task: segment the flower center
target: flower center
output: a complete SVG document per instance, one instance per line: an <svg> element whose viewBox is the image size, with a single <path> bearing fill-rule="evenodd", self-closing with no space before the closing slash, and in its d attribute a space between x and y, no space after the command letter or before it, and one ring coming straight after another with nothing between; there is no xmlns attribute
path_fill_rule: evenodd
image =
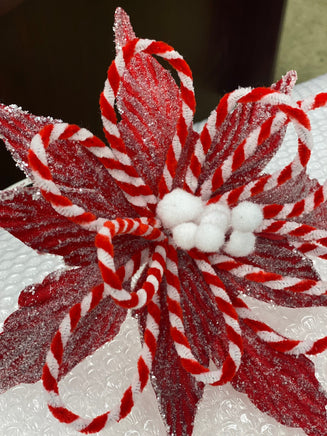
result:
<svg viewBox="0 0 327 436"><path fill-rule="evenodd" d="M241 203L231 210L227 205L217 203L215 204L206 205L200 198L181 189L177 188L164 196L157 206L157 214L164 227L172 232L172 236L177 246L185 250L189 250L195 248L203 252L217 252L223 247L225 252L237 257L249 255L254 251L256 238L253 232L261 224L263 217L260 207L253 203L245 201ZM228 241L226 239L228 233L229 235Z"/></svg>

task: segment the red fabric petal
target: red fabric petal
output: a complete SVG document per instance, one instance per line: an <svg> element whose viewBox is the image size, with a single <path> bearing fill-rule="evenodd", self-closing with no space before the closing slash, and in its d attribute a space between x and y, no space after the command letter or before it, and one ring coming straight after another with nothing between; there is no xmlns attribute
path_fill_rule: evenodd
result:
<svg viewBox="0 0 327 436"><path fill-rule="evenodd" d="M96 262L96 250L94 244L95 233L84 230L56 212L51 206L38 192L35 188L29 188L29 187L0 192L0 226L4 228L16 237L31 247L41 252L46 252L63 256L67 265L85 265Z"/></svg>
<svg viewBox="0 0 327 436"><path fill-rule="evenodd" d="M115 12L115 20L114 24L115 40L116 52L122 48L128 41L132 40L136 37L130 22L129 16L126 13L122 8L118 7Z"/></svg>
<svg viewBox="0 0 327 436"><path fill-rule="evenodd" d="M319 280L320 276L315 269L311 259L305 257L291 246L285 238L275 238L263 237L257 236L256 249L254 253L246 258L238 258L239 261L245 264L256 266L268 272L312 280ZM222 279L230 295L236 297L240 292L262 301L288 307L302 307L323 306L327 306L327 295L318 296L282 290L283 289L275 290L268 287L263 284L250 281L243 278L239 278L228 272L220 270L219 266L214 268L221 279Z"/></svg>
<svg viewBox="0 0 327 436"><path fill-rule="evenodd" d="M157 188L164 166L167 150L172 140L181 109L181 101L179 89L171 75L154 59L150 55L142 54L135 55L127 66L127 70L122 79L116 104L123 120L119 123L119 129L124 140L127 151L138 173L155 194L157 194Z"/></svg>
<svg viewBox="0 0 327 436"><path fill-rule="evenodd" d="M160 296L161 312L160 331L158 341L157 350L153 365L151 381L154 387L159 403L159 408L163 418L166 422L169 429L169 434L177 436L192 436L193 425L198 403L202 397L203 391L203 384L196 382L192 376L184 370L181 365L170 334L168 311L166 300L166 286L163 282L161 289Z"/></svg>
<svg viewBox="0 0 327 436"><path fill-rule="evenodd" d="M222 363L227 356L228 348L227 349L228 340L225 328L225 322L215 302L211 292L204 280L202 274L188 255L179 250L179 275L181 283L181 304L184 316L185 332L191 346L193 353L202 365L208 366L209 358L213 360L217 367L220 367Z"/></svg>
<svg viewBox="0 0 327 436"><path fill-rule="evenodd" d="M37 133L46 125L59 121L49 117L36 116L29 113L14 105L6 106L0 103L0 138L3 139L8 149L12 154L21 169L28 175L31 175L27 165L27 153L32 138Z"/></svg>
<svg viewBox="0 0 327 436"><path fill-rule="evenodd" d="M118 333L122 323L125 319L127 311L116 305L111 297L107 297L98 304L90 313L83 317L73 334L72 334L64 351L62 367L60 373L61 378L72 369L82 360L107 342L112 340Z"/></svg>
<svg viewBox="0 0 327 436"><path fill-rule="evenodd" d="M291 179L285 183L275 188L257 195L253 198L255 202L261 204L279 204L292 203L300 200L306 197L310 194L314 192L320 185L316 179L312 179L307 175L306 170L302 170L299 175Z"/></svg>
<svg viewBox="0 0 327 436"><path fill-rule="evenodd" d="M27 287L21 294L19 300L20 308L7 318L5 322L3 332L0 336L0 393L19 383L33 383L40 379L45 357L51 343L52 337L57 330L61 321L71 306L80 301L90 289L101 282L97 266L92 266L66 271L61 273L55 272L46 277L42 284ZM77 330L76 337L72 338L70 346L70 356L64 364L63 373L69 370L81 360L116 335L126 312L112 304L106 299L80 325ZM87 320L91 321L96 319L96 324L87 325ZM76 344L79 339L83 341L77 348Z"/></svg>
<svg viewBox="0 0 327 436"><path fill-rule="evenodd" d="M259 283L251 282L243 278L236 277L229 273L217 270L220 279L223 281L230 296L236 297L240 294L244 294L270 304L273 303L281 306L295 308L299 308L319 306L327 306L327 296L325 295L318 296L301 293L296 293L289 291L272 289Z"/></svg>
<svg viewBox="0 0 327 436"><path fill-rule="evenodd" d="M215 169L223 163L235 150L240 143L256 128L265 120L274 113L275 109L271 109L271 106L264 106L257 104L238 105L236 109L228 116L225 122L221 125L213 139L202 173L199 180L199 186L213 173ZM281 145L283 139L287 128L283 128L277 133L273 135L262 144L251 157L248 158L244 163L215 194L220 194L235 188L249 182L259 176L262 171ZM293 72L289 72L281 81L271 87L281 92L289 94L294 86L296 77Z"/></svg>
<svg viewBox="0 0 327 436"><path fill-rule="evenodd" d="M94 214L98 217L110 219L117 217L136 217L135 212L114 180L100 161L89 151L77 141L59 140L50 145L47 149L48 164L55 182L59 187L63 194L69 198L73 203L83 207L86 211Z"/></svg>
<svg viewBox="0 0 327 436"><path fill-rule="evenodd" d="M107 171L97 158L83 147L78 145L78 141L74 142L63 140L51 145L47 150L49 166L55 181L59 184L63 194L67 196L74 202L97 215L109 218L119 216L135 216L134 210L129 204L123 194ZM0 135L5 141L7 146L22 169L30 176L30 172L27 166L27 153L32 138L45 125L57 122L49 117L37 117L15 107L0 105Z"/></svg>
<svg viewBox="0 0 327 436"><path fill-rule="evenodd" d="M281 237L279 238L273 235L270 238L268 233L267 235L257 236L255 252L247 257L246 259L241 258L244 262L261 268L267 271L279 274L297 277L304 279L320 280L320 277L315 268L311 259L306 257L301 253L296 250L287 242L286 238Z"/></svg>
<svg viewBox="0 0 327 436"><path fill-rule="evenodd" d="M199 134L191 129L190 129L188 137L182 150L181 154L176 171L173 183L173 189L178 188L183 188L186 173L196 143L199 137Z"/></svg>
<svg viewBox="0 0 327 436"><path fill-rule="evenodd" d="M320 436L327 435L326 420L326 413L327 397L315 377L314 364L303 355L296 357L276 351L262 341L247 326L243 325L244 351L240 368L232 381L233 387L240 392L246 393L251 401L262 411L272 416L279 422L290 427L300 427L310 436Z"/></svg>

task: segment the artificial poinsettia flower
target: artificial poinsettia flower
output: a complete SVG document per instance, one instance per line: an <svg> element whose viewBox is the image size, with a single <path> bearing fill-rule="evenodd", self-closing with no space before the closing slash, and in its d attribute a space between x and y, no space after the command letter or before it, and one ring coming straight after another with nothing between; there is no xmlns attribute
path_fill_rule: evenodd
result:
<svg viewBox="0 0 327 436"><path fill-rule="evenodd" d="M104 131L110 147L83 128L46 118L32 116L13 106L0 106L0 132L13 156L35 185L1 192L0 201L0 225L34 249L63 256L65 269L47 276L43 282L24 289L19 298L19 309L6 319L0 339L0 390L4 391L19 383L42 380L47 394L49 409L57 419L83 433L94 433L125 418L151 378L170 435L191 436L197 407L206 384L221 385L230 382L237 391L244 392L257 407L287 426L301 428L309 435L326 435L326 396L315 376L313 363L307 356L323 352L327 346L327 338L303 341L284 337L253 314L245 301L245 295L273 304L295 308L327 305L327 286L314 267L311 256L327 259L326 187L305 175L312 147L311 129L307 111L326 105L327 95L322 94L304 101L294 102L290 95L296 79L293 71L269 88L239 89L226 95L209 117L201 133L194 132L192 123L195 106L191 71L181 55L165 43L136 38L125 11L118 8L115 21L116 57L110 66L100 102ZM83 418L70 411L61 400L57 382L79 362L117 334L128 310L137 315L142 336L142 347L134 378L115 408L95 418ZM298 136L298 152L290 164L273 174L265 174L263 170L279 148L289 123L293 123ZM168 72L152 56L164 58L179 75L179 87Z"/></svg>

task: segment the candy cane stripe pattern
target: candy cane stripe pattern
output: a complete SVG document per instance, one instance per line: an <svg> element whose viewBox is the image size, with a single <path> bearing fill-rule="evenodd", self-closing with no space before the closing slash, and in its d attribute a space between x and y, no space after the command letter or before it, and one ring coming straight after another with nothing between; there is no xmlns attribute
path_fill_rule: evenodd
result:
<svg viewBox="0 0 327 436"><path fill-rule="evenodd" d="M234 110L239 99L251 91L251 88L242 88L229 93L224 96L215 110L211 113L195 146L193 155L192 156L189 167L188 167L184 184L184 188L190 192L194 193L198 185L198 179L201 173L201 168L205 161L205 159L217 130L223 123L226 119L227 115Z"/></svg>
<svg viewBox="0 0 327 436"><path fill-rule="evenodd" d="M238 297L233 303L240 318L252 329L253 329L258 336L272 347L279 351L296 355L302 354L315 355L325 351L327 347L327 337L324 337L317 340L308 339L303 341L290 339L279 334L266 324L258 319L252 312L241 298Z"/></svg>
<svg viewBox="0 0 327 436"><path fill-rule="evenodd" d="M327 337L322 334L302 340L274 329L250 308L251 298L271 304L297 309L327 305L327 283L319 273L316 259L327 260L327 182L322 185L305 173L313 143L308 112L327 105L327 92L297 102L290 97L297 74L290 72L270 88L240 88L224 96L199 133L192 129L195 104L192 73L182 56L167 43L136 37L125 12L118 8L115 22L116 56L109 68L100 101L101 114L108 146L84 128L30 115L17 108L0 106L0 132L26 169L35 186L15 189L0 195L0 224L35 250L61 256L66 266L20 294L19 308L4 325L0 340L14 337L9 352L0 350L0 372L5 374L0 390L14 379L25 383L27 362L37 362L28 375L37 380L41 373L50 411L57 419L83 434L96 433L127 417L149 381L153 384L169 436L191 436L197 408L206 385L221 385L230 382L257 406L284 424L325 435L327 398L315 376L313 363L306 357L327 351ZM85 418L67 408L60 396L59 381L69 364L73 365L110 340L118 333L128 311L136 318L141 339L141 351L135 361L135 375L113 409L93 418ZM278 151L290 122L294 125L298 150L289 164L272 174L265 174L266 165ZM26 358L17 352L23 349L22 340L36 346ZM177 82L157 60L159 56L177 73ZM36 331L41 322L49 329L47 336Z"/></svg>
<svg viewBox="0 0 327 436"><path fill-rule="evenodd" d="M76 430L86 434L92 433L96 433L122 419L130 412L138 395L143 391L148 381L153 359L155 354L156 344L159 332L158 326L160 319L160 310L156 295L148 305L148 312L144 337L144 342L137 366L137 372L132 383L122 396L120 403L115 406L112 410L95 418L86 419L82 418L68 410L63 403L59 394L58 383L58 377L64 350L70 336L76 327L80 319L96 306L91 304L93 298L88 295L80 303L72 307L69 314L65 317L53 339L51 346L46 359L46 363L43 369L42 381L45 389L48 395L48 402L49 408L53 415L62 422L68 424ZM102 299L101 295L97 303Z"/></svg>
<svg viewBox="0 0 327 436"><path fill-rule="evenodd" d="M216 266L221 265L224 269L228 269L228 271L238 277L262 284L273 289L287 290L287 291L304 293L310 295L325 295L327 292L327 282L322 280L318 281L316 280L302 279L294 277L285 276L275 273L267 272L260 268L251 265L241 264L230 257L220 255L214 260L212 259Z"/></svg>
<svg viewBox="0 0 327 436"><path fill-rule="evenodd" d="M114 251L112 241L114 236L125 234L131 234L143 237L150 240L158 241L163 240L163 233L157 228L152 227L147 220L143 220L121 219L122 220L107 221L99 231L97 235L95 243L98 250L99 267L104 281L106 292L121 306L127 308L141 308L150 301L158 290L163 276L166 257L166 251L164 245L158 244L155 249L149 269L147 278L142 288L137 291L130 293L126 291L122 288L122 283L115 270L114 261Z"/></svg>
<svg viewBox="0 0 327 436"><path fill-rule="evenodd" d="M239 102L243 104L250 103L258 103L275 105L277 109L284 114L286 123L288 116L292 121L298 136L298 152L293 161L283 169L271 175L263 175L258 179L222 195L218 195L210 200L211 202L222 201L232 205L239 201L245 200L264 191L280 186L297 175L308 163L313 145L311 131L310 122L305 112L300 108L295 106L292 102L289 97L270 89L262 88L257 88L240 99ZM239 147L231 158L232 162L235 158L239 167L239 161L244 162L246 155L244 152L245 143ZM219 185L225 181L223 174L220 175L222 169L218 169L219 177L217 173L215 178L219 180L217 186L213 185L212 189L216 189ZM319 103L308 105L309 109L314 109L323 106L326 98L322 97ZM233 166L234 163L223 163L226 172L225 177L229 174L228 168ZM258 147L249 142L249 151ZM271 132L265 132L265 136L273 133L274 127ZM266 130L265 125L260 128L262 131ZM258 133L257 138L265 139ZM280 121L276 124L280 128Z"/></svg>
<svg viewBox="0 0 327 436"><path fill-rule="evenodd" d="M103 122L107 138L117 159L120 160L132 171L133 167L118 129L116 125L117 120L114 109L115 100L119 89L119 83L125 71L125 67L134 54L143 52L148 54L160 56L168 61L177 72L181 82L182 113L177 124L177 130L167 154L166 164L163 173L162 181L160 185L160 195L161 197L171 189L173 176L183 147L187 138L188 130L192 122L193 116L195 109L195 102L192 75L191 70L180 54L167 44L151 40L134 38L135 39L126 44L118 54L108 70L108 77L100 101Z"/></svg>

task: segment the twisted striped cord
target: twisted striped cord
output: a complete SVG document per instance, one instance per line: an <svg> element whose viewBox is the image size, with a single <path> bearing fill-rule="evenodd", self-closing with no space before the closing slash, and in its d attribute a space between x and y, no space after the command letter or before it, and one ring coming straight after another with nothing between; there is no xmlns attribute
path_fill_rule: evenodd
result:
<svg viewBox="0 0 327 436"><path fill-rule="evenodd" d="M267 271L255 266L239 262L228 256L222 255L214 256L210 257L215 267L225 270L232 274L236 277L248 280L248 281L258 283L275 290L281 290L318 296L321 295L326 295L327 291L327 281L321 280L304 279L290 276L283 275Z"/></svg>
<svg viewBox="0 0 327 436"><path fill-rule="evenodd" d="M220 195L214 196L210 201L211 203L219 201L227 202L231 206L235 204L239 201L245 200L262 192L267 191L284 184L285 182L298 175L307 164L310 157L313 144L311 132L310 122L305 112L294 105L289 96L277 92L269 89L257 88L239 100L240 103L248 103L259 102L263 104L275 105L278 110L284 114L286 123L288 118L293 122L295 130L298 136L298 151L293 161L284 168L269 175L264 175L253 181ZM235 151L231 157L231 162L236 162L239 168L239 162L244 162L244 142ZM267 120L261 128L264 127L262 135L267 138L271 132L271 128L275 127Z"/></svg>
<svg viewBox="0 0 327 436"><path fill-rule="evenodd" d="M298 217L311 212L314 210L324 202L326 201L327 197L327 181L322 185L321 185L313 192L304 198L295 202L282 204L270 204L268 205L260 204L265 219L275 218L273 219L283 220Z"/></svg>
<svg viewBox="0 0 327 436"><path fill-rule="evenodd" d="M121 398L120 402L111 410L94 418L83 418L77 415L66 408L60 396L58 385L58 380L63 358L63 354L69 339L76 328L80 320L90 312L101 300L105 296L104 285L96 287L79 303L73 306L60 324L59 328L52 341L51 346L46 358L46 362L43 369L42 379L47 395L49 409L55 418L71 426L76 430L86 434L95 433L121 420L129 414L138 396L144 389L148 382L151 369L156 350L157 340L159 332L160 310L158 299L155 294L152 300L148 304L143 346L137 364L137 371L131 384L125 391Z"/></svg>
<svg viewBox="0 0 327 436"><path fill-rule="evenodd" d="M216 109L212 111L204 127L198 140L195 145L194 151L191 157L190 163L187 169L184 185L184 189L194 194L198 185L198 181L202 167L206 159L206 156L210 149L213 140L220 126L225 122L228 115L234 110L239 99L251 91L251 88L240 88L222 97Z"/></svg>
<svg viewBox="0 0 327 436"><path fill-rule="evenodd" d="M311 96L308 97L303 100L297 102L298 106L303 110L306 112L308 112L315 109L325 107L327 104L327 92L322 92L324 93L318 93L317 95Z"/></svg>
<svg viewBox="0 0 327 436"><path fill-rule="evenodd" d="M95 241L97 251L99 268L103 279L106 292L112 297L117 304L123 307L136 309L145 306L153 297L157 292L161 283L164 271L166 258L165 237L159 228L153 226L157 221L144 218L138 219L118 219L105 222L98 232ZM114 260L114 250L112 242L113 237L124 234L131 234L137 236L141 236L146 239L158 242L153 253L147 274L147 277L141 288L130 293L123 289L122 282L115 269Z"/></svg>
<svg viewBox="0 0 327 436"><path fill-rule="evenodd" d="M325 337L315 340L309 338L305 340L294 340L281 335L265 323L258 319L252 312L243 300L239 297L232 302L238 314L239 318L243 320L257 335L262 340L267 343L273 348L280 352L283 352L289 354L297 355L301 354L314 355L318 354L326 350L327 346L327 337Z"/></svg>
<svg viewBox="0 0 327 436"><path fill-rule="evenodd" d="M211 370L207 367L201 364L192 352L190 344L186 336L185 331L183 317L183 313L180 300L180 281L178 275L178 261L177 252L173 245L169 244L167 259L167 268L166 272L167 288L167 299L169 315L170 329L170 333L173 340L176 351L185 370L191 374L198 381L207 384L221 384L226 383L234 376L235 360L231 356L230 352L233 351L233 346L229 345L229 352L221 368L215 370ZM241 338L238 338L239 344L242 343ZM230 326L226 325L227 333ZM239 364L237 357L237 364Z"/></svg>
<svg viewBox="0 0 327 436"><path fill-rule="evenodd" d="M150 250L148 247L138 252L127 261L125 265L121 265L116 272L118 277L122 284L131 278L133 279L135 275L137 275L142 268L147 265L150 259L149 254L150 256Z"/></svg>
<svg viewBox="0 0 327 436"><path fill-rule="evenodd" d="M235 310L223 283L218 277L207 258L203 257L196 259L196 263L211 291L215 299L216 304L224 319L228 341L228 356L224 362L221 369L217 371L221 372L220 380L211 384L215 385L219 385L230 381L234 376L240 366L243 349L242 332L239 323L238 316Z"/></svg>
<svg viewBox="0 0 327 436"><path fill-rule="evenodd" d="M86 211L81 207L72 203L70 199L63 195L53 179L51 171L48 165L46 151L50 144L62 140L77 141L80 145L85 147L102 161L112 157L112 153L108 147L100 140L87 130L74 125L70 125L66 123L59 123L45 126L39 133L34 136L31 142L28 157L29 165L31 169L35 185L39 187L44 198L49 201L53 208L60 214L86 229L92 231L96 231L103 219L97 217L93 214Z"/></svg>
<svg viewBox="0 0 327 436"><path fill-rule="evenodd" d="M144 53L161 57L167 61L176 70L180 80L182 107L181 114L176 127L176 132L167 153L166 161L161 181L159 187L159 196L162 197L171 190L173 179L182 148L184 145L188 134L188 130L192 122L195 109L195 101L192 76L191 70L181 55L170 46L165 43L152 40L135 38L134 40L130 41L118 52L116 57L109 68L108 74L103 93L101 94L100 105L105 133L108 140L112 148L117 161L121 163L122 178L126 184L125 189L129 189L129 195L134 196L133 189L136 183L129 176L139 177L133 165L120 134L114 107L121 80L126 70L126 67L136 53ZM154 197L150 196L147 200L152 207L157 203ZM137 185L141 186L143 191L146 185L139 178ZM137 188L134 195L138 196ZM135 199L129 198L132 203ZM124 169L126 173L126 177L124 177Z"/></svg>
<svg viewBox="0 0 327 436"><path fill-rule="evenodd" d="M306 255L306 256L317 257L322 259L327 260L327 247L318 244L313 242L306 242L290 241L292 246L297 250Z"/></svg>
<svg viewBox="0 0 327 436"><path fill-rule="evenodd" d="M327 247L327 231L323 229L317 229L316 227L309 225L295 222L295 221L280 220L270 219L265 219L262 223L256 230L257 234L263 233L264 234L275 234L287 237L293 239L293 238L302 240L303 241L314 242Z"/></svg>

